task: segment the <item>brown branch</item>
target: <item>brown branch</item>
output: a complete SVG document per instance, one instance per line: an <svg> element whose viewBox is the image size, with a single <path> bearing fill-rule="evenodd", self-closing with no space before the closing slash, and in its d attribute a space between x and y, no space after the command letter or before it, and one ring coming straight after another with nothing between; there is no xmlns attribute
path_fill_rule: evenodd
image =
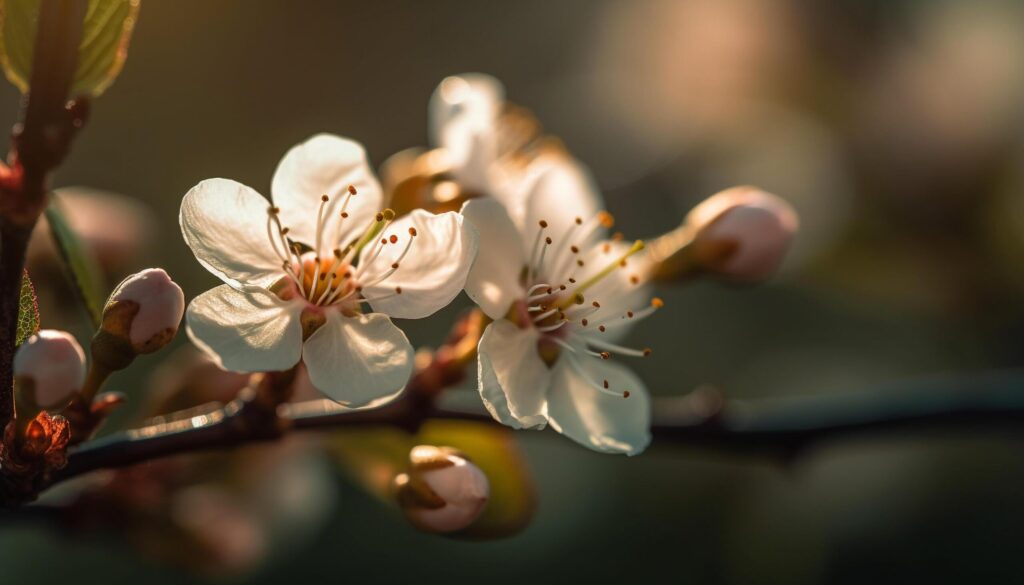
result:
<svg viewBox="0 0 1024 585"><path fill-rule="evenodd" d="M654 400L652 431L655 445L676 445L788 459L824 442L857 436L889 434L905 431L1024 431L1024 372L1010 371L941 380L926 380L869 393L727 402L715 391L700 389L684 397ZM239 407L234 402L226 407L186 413L185 417L91 441L70 452L68 465L51 476L51 484L94 470L127 466L161 457L225 447L276 438L277 434L261 434L234 419ZM495 422L484 410L434 406L430 399L408 391L402 398L380 409L352 412L326 399L280 406L281 432L375 426L391 426L414 431L426 420L437 419Z"/></svg>
<svg viewBox="0 0 1024 585"><path fill-rule="evenodd" d="M86 104L68 105L67 100L72 85L88 0L42 0L33 52L33 63L28 92L23 100L22 119L13 129L11 150L8 157L10 165L0 169L0 428L4 427L14 414L13 377L12 365L17 328L20 287L29 236L46 204L49 176L66 156L72 137L85 120Z"/></svg>

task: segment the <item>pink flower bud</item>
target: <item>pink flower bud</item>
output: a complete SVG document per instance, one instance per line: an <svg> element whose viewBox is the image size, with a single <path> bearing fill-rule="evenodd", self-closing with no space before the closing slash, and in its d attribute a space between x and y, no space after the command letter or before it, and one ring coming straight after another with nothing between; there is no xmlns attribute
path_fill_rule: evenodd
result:
<svg viewBox="0 0 1024 585"><path fill-rule="evenodd" d="M780 266L799 223L797 214L789 203L778 197L753 187L743 186L724 190L706 199L690 212L686 221L696 232L693 244L702 258L703 267L730 280L747 283L756 283L769 278Z"/></svg>
<svg viewBox="0 0 1024 585"><path fill-rule="evenodd" d="M411 473L399 475L395 481L399 501L408 519L421 530L438 533L449 533L467 528L481 515L489 498L490 488L487 477L475 464L451 448L422 445L413 448L410 454L412 465Z"/></svg>
<svg viewBox="0 0 1024 585"><path fill-rule="evenodd" d="M15 377L24 388L31 387L34 393L34 403L44 409L59 406L82 388L86 374L85 355L79 343L68 333L55 330L41 330L22 344L16 352L13 366Z"/></svg>
<svg viewBox="0 0 1024 585"><path fill-rule="evenodd" d="M132 301L138 305L138 311L132 319L129 332L129 339L134 349L139 353L150 353L166 345L177 331L183 315L185 305L183 292L164 270L152 267L130 276L120 283L111 295L109 302Z"/></svg>

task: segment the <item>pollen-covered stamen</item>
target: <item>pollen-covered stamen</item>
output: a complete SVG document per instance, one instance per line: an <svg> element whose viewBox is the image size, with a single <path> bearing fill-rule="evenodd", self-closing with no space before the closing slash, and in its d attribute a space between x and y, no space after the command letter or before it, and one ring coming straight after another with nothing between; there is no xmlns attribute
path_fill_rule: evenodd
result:
<svg viewBox="0 0 1024 585"><path fill-rule="evenodd" d="M638 239L626 252L613 261L608 263L604 268L583 282L578 284L573 291L578 296L601 281L617 269L624 267L627 259L644 248L644 242ZM567 306L571 302L568 298L562 302L562 306Z"/></svg>
<svg viewBox="0 0 1024 585"><path fill-rule="evenodd" d="M634 357L648 357L651 353L650 348L638 349L631 348L607 342L603 340L588 337L585 343L601 350L601 357L607 359L604 355L612 353Z"/></svg>
<svg viewBox="0 0 1024 585"><path fill-rule="evenodd" d="M374 286L384 281L397 271L410 250L417 235L415 228L409 228L409 238L403 250L397 259L393 262L388 270L372 281L365 284L364 286ZM363 274L369 265L368 263L366 266L361 266L359 275ZM395 242L398 241L396 237Z"/></svg>
<svg viewBox="0 0 1024 585"><path fill-rule="evenodd" d="M614 218L610 213L602 211L585 221L579 217L575 218L574 222L566 232L555 254L551 273L556 275L563 274L573 266L582 267L584 263L584 258L580 256L581 247L589 241L599 229L603 228L607 229L614 225Z"/></svg>
<svg viewBox="0 0 1024 585"><path fill-rule="evenodd" d="M608 380L604 379L599 382L592 377L582 365L579 359L571 355L567 356L569 365L592 387L599 392L616 397L628 398L631 393L627 390L617 390L612 388Z"/></svg>

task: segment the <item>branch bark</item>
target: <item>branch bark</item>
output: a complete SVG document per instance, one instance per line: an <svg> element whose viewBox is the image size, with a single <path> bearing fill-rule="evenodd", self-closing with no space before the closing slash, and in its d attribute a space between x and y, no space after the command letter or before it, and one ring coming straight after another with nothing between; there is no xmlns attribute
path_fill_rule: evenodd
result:
<svg viewBox="0 0 1024 585"><path fill-rule="evenodd" d="M1024 371L1005 371L956 378L923 380L866 393L728 402L717 391L700 389L686 396L654 400L652 430L655 445L674 445L789 459L825 442L861 436L884 435L908 431L1024 431ZM278 435L258 434L233 420L239 408L234 402L226 407L184 412L170 420L86 443L70 452L68 465L51 476L50 484L98 469L122 467L166 456L227 447L274 438ZM283 432L339 428L391 426L414 431L426 420L441 419L496 423L484 410L440 407L418 393L406 393L401 399L377 410L351 412L327 399L283 405L278 410Z"/></svg>

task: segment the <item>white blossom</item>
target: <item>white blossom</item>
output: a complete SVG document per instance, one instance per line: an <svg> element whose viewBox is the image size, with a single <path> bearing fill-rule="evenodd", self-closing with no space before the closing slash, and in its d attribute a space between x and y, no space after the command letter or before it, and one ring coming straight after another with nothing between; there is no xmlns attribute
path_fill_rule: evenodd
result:
<svg viewBox="0 0 1024 585"><path fill-rule="evenodd" d="M186 194L179 214L183 237L200 263L226 283L193 299L185 317L190 339L226 369L241 372L287 370L303 360L313 386L339 403L356 408L397 396L413 371L413 350L406 337L390 318L424 318L448 304L460 292L477 250L477 232L457 213L432 214L418 210L396 220L393 211L383 208L381 189L358 142L322 133L291 149L278 164L271 186L273 205L248 186L223 178L202 181Z"/></svg>

